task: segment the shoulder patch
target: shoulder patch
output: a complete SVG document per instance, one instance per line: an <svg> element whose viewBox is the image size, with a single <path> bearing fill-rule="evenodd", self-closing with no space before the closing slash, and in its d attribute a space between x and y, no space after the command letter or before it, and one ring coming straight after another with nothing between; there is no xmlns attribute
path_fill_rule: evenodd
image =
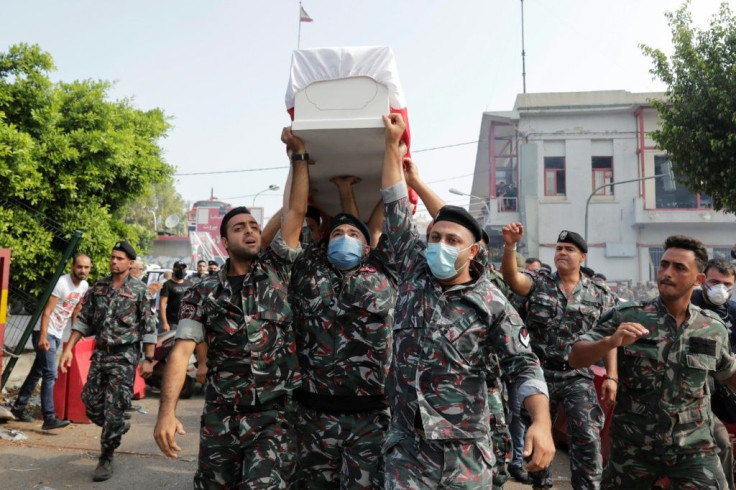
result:
<svg viewBox="0 0 736 490"><path fill-rule="evenodd" d="M711 319L719 320L718 321L719 323L723 323L723 319L715 312L711 310L705 308L701 308L700 311L703 315Z"/></svg>
<svg viewBox="0 0 736 490"><path fill-rule="evenodd" d="M627 301L619 304L617 307L618 310L623 310L633 308L637 308L642 306L641 302L635 301Z"/></svg>
<svg viewBox="0 0 736 490"><path fill-rule="evenodd" d="M520 329L519 338L520 343L526 348L528 348L530 344L530 338L529 333L526 327L525 326Z"/></svg>

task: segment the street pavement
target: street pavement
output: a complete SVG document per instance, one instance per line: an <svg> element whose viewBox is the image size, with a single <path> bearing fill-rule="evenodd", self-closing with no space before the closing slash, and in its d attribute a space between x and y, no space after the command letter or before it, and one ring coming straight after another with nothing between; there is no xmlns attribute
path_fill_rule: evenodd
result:
<svg viewBox="0 0 736 490"><path fill-rule="evenodd" d="M0 489L22 490L27 489L47 490L104 488L112 490L147 489L191 489L197 460L199 423L204 399L200 392L188 400L179 400L177 414L188 433L176 439L182 449L179 460L168 459L159 452L152 435L155 424L159 399L158 392L147 387L146 398L132 402L148 413L132 412L131 430L123 436L122 443L115 454L114 475L110 481L95 484L91 479L99 454L99 440L101 429L93 424L72 424L65 428L53 431L41 431L42 420L29 423L11 421L0 425L0 431L14 429L23 433L29 439L15 442L0 439ZM569 474L569 460L565 451L558 450L552 465L553 489L564 490L571 489ZM8 383L11 392L17 391L32 363L33 355L23 354ZM531 486L518 483L512 479L503 488L507 490L530 490ZM14 396L5 396L5 403L12 402Z"/></svg>
<svg viewBox="0 0 736 490"><path fill-rule="evenodd" d="M151 394L144 399L135 401L134 405L140 405L147 413L132 412L131 430L123 436L121 445L115 453L113 478L105 483L93 483L91 479L99 454L99 440L101 428L93 424L72 424L65 428L53 431L41 431L42 420L38 420L32 423L10 422L0 425L0 429L17 429L27 436L29 440L13 442L0 440L0 451L2 462L0 466L0 488L13 489L35 489L50 488L55 490L95 488L103 485L107 489L153 488L158 489L183 489L192 487L192 477L196 469L199 423L203 402L201 395L188 400L180 400L176 411L187 433L177 439L182 450L179 460L168 459L161 454L152 437L158 406L158 395Z"/></svg>

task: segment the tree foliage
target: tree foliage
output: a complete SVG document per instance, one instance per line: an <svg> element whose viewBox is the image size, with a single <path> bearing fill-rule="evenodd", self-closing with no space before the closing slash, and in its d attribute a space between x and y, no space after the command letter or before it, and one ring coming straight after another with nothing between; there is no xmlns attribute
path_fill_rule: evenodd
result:
<svg viewBox="0 0 736 490"><path fill-rule="evenodd" d="M693 27L688 1L678 10L666 14L671 31L674 51L670 58L658 49L642 46L643 52L652 59L653 67L650 72L667 85L666 100L652 101L660 116L661 129L651 134L656 143L670 155L675 173L691 192L706 193L712 197L715 210L736 211L736 90L736 19L726 3L721 4L719 12L711 18L709 29L701 30Z"/></svg>
<svg viewBox="0 0 736 490"><path fill-rule="evenodd" d="M14 285L30 293L37 293L45 285L34 283L55 267L53 250L60 247L39 215L57 224L61 236L70 236L75 229L82 229L84 236L80 250L90 255L93 261L93 278L108 273L109 250L115 241L124 238L139 249L154 238L153 228L139 224L129 218L136 199L161 183L170 183L174 169L163 160L159 139L165 136L170 124L160 109L144 111L134 108L129 99L109 101L110 82L86 80L68 82L52 82L48 74L55 69L51 56L36 45L19 44L10 47L6 53L0 52L0 186L4 197L12 201L0 206L0 246L12 248L11 279Z"/></svg>

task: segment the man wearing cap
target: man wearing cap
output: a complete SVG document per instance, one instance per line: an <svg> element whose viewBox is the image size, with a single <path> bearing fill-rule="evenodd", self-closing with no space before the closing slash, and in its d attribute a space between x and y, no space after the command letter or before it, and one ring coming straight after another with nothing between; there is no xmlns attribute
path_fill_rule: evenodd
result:
<svg viewBox="0 0 736 490"><path fill-rule="evenodd" d="M216 261L212 260L211 259L208 263L208 274L211 276L217 275L220 269L219 265Z"/></svg>
<svg viewBox="0 0 736 490"><path fill-rule="evenodd" d="M289 292L294 315L299 362L303 385L293 393L298 404L297 431L298 454L296 480L307 484L308 489L351 488L383 488L382 446L390 417L385 392L385 385L391 351L391 329L396 298L396 279L387 257L386 241L383 237L377 247L371 251L371 234L366 224L353 214L342 212L333 217L328 230L326 244L313 243L302 250L286 249L274 243L273 248L280 256L296 255ZM304 143L287 130L285 143L297 154L305 152ZM294 190L290 194L302 196L298 209L306 209L308 192ZM292 187L309 184L293 180Z"/></svg>
<svg viewBox="0 0 736 490"><path fill-rule="evenodd" d="M292 159L294 187L289 208L271 247L261 252L261 231L258 223L246 207L235 207L224 216L220 229L221 241L230 256L221 271L192 287L182 300L176 343L170 354L162 386L160 408L154 434L158 446L165 455L176 458L180 450L174 435L183 433L183 427L175 414L176 403L184 380L189 359L197 344L204 341L208 344L207 361L208 367L205 404L201 421L198 469L194 477L194 489L227 488L285 488L293 470L294 451L285 409L287 393L298 386L300 378L288 291L293 257L280 258L273 250L274 245L299 251L299 236L306 207L306 195L294 195L297 190L308 191L308 158Z"/></svg>
<svg viewBox="0 0 736 490"><path fill-rule="evenodd" d="M185 262L178 260L173 264L172 271L172 278L165 282L160 292L160 303L161 329L165 332L177 328L179 321L179 309L181 301L188 289L193 285L191 281L185 278L187 266Z"/></svg>
<svg viewBox="0 0 736 490"><path fill-rule="evenodd" d="M515 293L528 298L526 324L529 330L532 348L539 357L542 364L550 395L550 406L554 412L561 401L568 418L568 432L573 487L577 489L600 488L602 464L600 431L603 427L604 415L597 399L592 372L589 368L571 369L567 361L565 348L579 336L591 329L603 312L614 306L617 300L610 291L584 276L581 270L587 251L587 243L578 233L563 230L558 236L554 259L557 271L551 274L523 273L516 270L516 245L523 237L523 224L516 222L503 227L502 234L505 245L502 260L502 269L505 280ZM603 384L603 396L607 403L614 403L617 386L617 370L614 349L605 358L607 377ZM552 487L549 471L531 474L535 488Z"/></svg>
<svg viewBox="0 0 736 490"><path fill-rule="evenodd" d="M71 366L73 356L72 350L78 341L85 336L95 335L96 346L91 358L89 373L81 395L88 416L92 422L102 427L101 444L101 455L93 476L93 481L105 481L113 475L113 452L120 444L122 435L129 430L130 424L124 421L124 414L131 402L136 367L139 361L141 341L144 345L145 358L141 366L141 376L150 377L156 339L154 318L146 295L147 289L143 283L130 275L130 269L136 258L136 251L127 241L119 241L112 247L110 265L111 275L98 280L87 292L83 299L81 311L72 327L72 333L59 361L59 366L63 373Z"/></svg>
<svg viewBox="0 0 736 490"><path fill-rule="evenodd" d="M497 354L504 374L515 380L533 420L526 438L525 455L531 457L529 468L536 471L547 467L554 453L546 385L537 358L532 352L521 320L506 299L488 280L479 264L473 260L478 253L481 230L474 218L464 208L445 206L437 213L427 246L420 240L411 215L398 144L405 127L400 115L383 116L386 127L386 146L382 178L382 191L386 220L384 229L399 276L399 289L393 335L393 354L387 389L392 418L385 445L386 489L423 488L445 488L449 482L469 488L491 488L494 458L490 437L487 380L492 373L492 354Z"/></svg>

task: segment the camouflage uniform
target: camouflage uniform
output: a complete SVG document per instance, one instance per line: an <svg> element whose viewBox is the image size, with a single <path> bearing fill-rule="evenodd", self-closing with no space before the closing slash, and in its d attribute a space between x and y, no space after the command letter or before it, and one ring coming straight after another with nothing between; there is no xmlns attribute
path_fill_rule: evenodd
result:
<svg viewBox="0 0 736 490"><path fill-rule="evenodd" d="M103 454L110 453L119 446L125 429L124 413L131 401L136 368L139 361L141 342L156 344L155 319L151 312L150 304L146 297L147 287L129 274L117 290L112 284L112 275L99 280L86 292L81 310L72 328L84 336L95 335L96 347L92 355L88 377L81 395L88 416L93 423L102 427L101 446Z"/></svg>
<svg viewBox="0 0 736 490"><path fill-rule="evenodd" d="M328 261L326 246L311 246L301 253L293 268L290 295L295 320L297 349L302 377L302 387L293 394L299 404L297 430L298 445L297 482L308 482L308 488L380 488L383 484L383 463L381 450L389 420L388 405L384 390L390 359L392 340L391 330L397 293L395 273L387 261L387 242L383 236L377 248L364 257L355 271L341 273ZM278 254L287 252L275 247Z"/></svg>
<svg viewBox="0 0 736 490"><path fill-rule="evenodd" d="M430 272L425 257L425 249L412 222L404 182L382 191L385 207L386 233L399 274L399 298L397 302L392 364L387 385L387 393L392 411L391 424L385 445L386 489L431 488L490 488L492 484L493 450L489 432L490 416L487 381L493 372L493 353L498 354L502 370L517 383L522 397L547 392L538 360L529 347L528 336L519 317L508 302L490 282L477 262L470 263L473 282L444 289Z"/></svg>
<svg viewBox="0 0 736 490"><path fill-rule="evenodd" d="M494 489L502 488L505 483L510 477L507 466L511 459L512 441L508 423L509 417L508 403L506 401L506 387L501 378L501 372L498 358L496 354L492 354L491 363L493 370L487 377L488 401L490 416L490 433L495 458L493 484ZM486 246L481 246L475 258L484 269L489 280L507 299L512 292L498 272L490 269L488 252Z"/></svg>
<svg viewBox="0 0 736 490"><path fill-rule="evenodd" d="M217 275L208 277L190 289L182 300L177 338L208 342L208 372L200 434L199 466L194 478L194 488L232 488L239 485L249 488L285 488L293 466L293 449L288 436L290 430L285 415L286 392L298 386L299 378L291 310L288 302L287 291L292 263L278 257L270 248L253 261L249 272L244 276L241 295L234 295L230 281L236 282L235 276L228 278L229 260ZM284 241L279 232L273 241Z"/></svg>
<svg viewBox="0 0 736 490"><path fill-rule="evenodd" d="M550 395L550 406L554 420L558 404L562 402L568 421L568 435L570 444L570 460L573 488L599 489L602 469L601 441L600 432L604 423L604 414L598 402L591 369L587 368L572 370L567 363L566 349L580 335L588 331L596 322L602 313L615 305L616 299L607 289L581 275L581 279L572 292L569 300L560 287L558 272L547 275L529 274L532 284L528 299L526 323L532 340L532 348L541 360ZM551 487L548 470L531 474L535 485Z"/></svg>
<svg viewBox="0 0 736 490"><path fill-rule="evenodd" d="M633 302L625 303L603 316L597 326L577 340L596 341L613 334L622 322L640 322L650 333L630 346L618 348L619 386L611 430L611 451L602 486L611 489L649 489L660 476L669 476L674 488L685 489L726 488L726 482L717 456L711 426L710 394L706 384L709 373L719 380L728 379L736 370L736 359L730 349L727 330L716 314L693 305L689 306L689 317L679 328L658 297L639 303Z"/></svg>

